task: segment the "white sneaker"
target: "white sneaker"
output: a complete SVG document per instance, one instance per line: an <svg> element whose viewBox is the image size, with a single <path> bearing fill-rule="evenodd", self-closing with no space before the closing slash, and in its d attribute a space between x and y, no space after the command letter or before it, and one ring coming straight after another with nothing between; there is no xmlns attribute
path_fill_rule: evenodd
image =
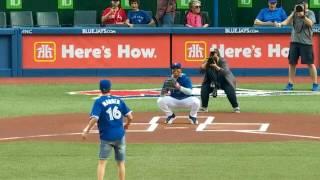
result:
<svg viewBox="0 0 320 180"><path fill-rule="evenodd" d="M237 107L233 109L233 112L236 113L240 113L240 107Z"/></svg>
<svg viewBox="0 0 320 180"><path fill-rule="evenodd" d="M208 112L208 108L204 107L202 107L197 111L200 112Z"/></svg>

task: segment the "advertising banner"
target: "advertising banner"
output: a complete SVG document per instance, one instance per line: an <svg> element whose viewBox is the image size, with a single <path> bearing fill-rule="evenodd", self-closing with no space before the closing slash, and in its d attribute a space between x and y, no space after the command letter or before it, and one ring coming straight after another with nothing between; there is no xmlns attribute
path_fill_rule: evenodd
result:
<svg viewBox="0 0 320 180"><path fill-rule="evenodd" d="M288 68L288 58L290 43L290 35L288 34L236 34L222 34L220 35L173 35L173 61L180 61L184 67L191 68L198 68L201 64L208 56L211 49L218 48L221 54L228 62L231 68ZM315 35L313 41L314 56L315 64L319 65L319 36ZM300 65L297 67L306 67Z"/></svg>
<svg viewBox="0 0 320 180"><path fill-rule="evenodd" d="M111 68L126 68L130 69L141 68L168 68L170 63L170 36L166 35L99 35L37 35L25 35L23 38L23 69L79 69L102 68L106 69Z"/></svg>

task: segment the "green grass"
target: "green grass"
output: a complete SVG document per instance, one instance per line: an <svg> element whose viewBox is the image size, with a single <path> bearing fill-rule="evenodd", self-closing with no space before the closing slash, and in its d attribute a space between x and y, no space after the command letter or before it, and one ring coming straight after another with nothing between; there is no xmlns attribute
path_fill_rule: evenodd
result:
<svg viewBox="0 0 320 180"><path fill-rule="evenodd" d="M215 179L220 180L299 180L303 179L316 180L320 177L318 169L320 165L320 144L316 142L289 142L291 143L209 144L129 144L127 152L127 180L192 180L196 179L207 180ZM43 142L24 141L26 142L0 142L0 179L13 180L82 180L95 179L97 160L98 144ZM65 92L73 91L98 89L96 84L44 84L42 85L1 85L0 90L1 97L0 110L0 118L46 114L77 113L89 112L93 102L91 97L78 95L70 96ZM280 96L278 97L239 97L241 112L285 113L320 114L320 96ZM136 112L160 112L156 104L156 99L146 99L144 100L126 100L127 104ZM230 104L225 97L210 98L210 111L217 112L231 112ZM240 88L274 90L279 90L283 89L283 84L240 84ZM131 89L158 88L161 84L114 84L113 89ZM117 179L115 162L111 160L107 168L106 179ZM309 84L300 84L296 86L296 90L310 90Z"/></svg>
<svg viewBox="0 0 320 180"><path fill-rule="evenodd" d="M97 89L97 84L45 84L43 85L1 85L0 92L1 96L0 111L0 118L26 116L44 114L55 114L89 112L91 108L93 100L88 96L76 95L72 96L67 94L66 92L83 90L90 90ZM239 100L242 112L281 113L297 113L320 114L320 96L281 96L277 97L240 97ZM144 100L126 100L127 104L136 112L160 112L156 104L156 99L146 99ZM231 107L226 98L221 97L216 99L210 98L209 107L210 111L215 112L227 112L231 111ZM113 89L133 89L156 88L161 86L158 84L114 84ZM275 89L281 90L283 84L241 84L240 88L259 89ZM297 85L297 88L302 90L308 88L308 84Z"/></svg>
<svg viewBox="0 0 320 180"><path fill-rule="evenodd" d="M316 142L293 142L289 143L261 143L239 144L129 144L127 151L127 180L192 180L196 179L207 180L217 179L226 180L295 180L307 179L310 180L317 180L320 176L318 169L320 165L320 144ZM0 179L13 180L21 179L28 180L82 180L95 179L98 145L90 144L30 142L26 143L20 142L0 143L0 163L1 174ZM114 160L111 160L107 166L106 179L116 179L116 166Z"/></svg>

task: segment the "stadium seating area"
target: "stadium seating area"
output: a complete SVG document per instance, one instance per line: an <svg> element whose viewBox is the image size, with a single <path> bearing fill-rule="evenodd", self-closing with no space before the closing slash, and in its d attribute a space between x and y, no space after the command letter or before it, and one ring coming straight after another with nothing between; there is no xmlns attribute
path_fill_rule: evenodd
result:
<svg viewBox="0 0 320 180"><path fill-rule="evenodd" d="M110 0L96 0L93 4L92 1L72 0L73 4L71 8L67 9L59 7L58 0L21 0L22 4L21 7L15 8L9 8L7 4L9 2L2 0L4 1L0 1L0 27L31 26L30 16L25 18L18 24L14 24L17 22L11 22L12 17L14 19L12 12L17 12L28 11L32 12L33 27L68 27L77 26L75 27L88 26L99 27L101 14L104 9L109 6ZM255 1L252 3L252 7L240 8L237 1L219 1L218 6L219 11L214 19L214 0L201 0L202 4L202 11L207 11L211 22L210 26L229 27L241 27L252 26L255 18L261 9L266 7L267 5L266 1ZM141 9L148 11L149 14L155 15L157 5L156 0L140 0L141 5ZM187 7L182 8L178 7L175 20L175 26L183 26L184 22L184 17ZM291 1L278 1L278 5L284 8L288 15L291 12L294 5ZM318 25L320 21L320 11L316 8L311 8L316 14ZM121 5L127 12L130 11L130 6L126 5ZM22 23L28 20L27 25ZM180 3L185 0L178 0ZM58 16L58 24L57 20L56 16Z"/></svg>

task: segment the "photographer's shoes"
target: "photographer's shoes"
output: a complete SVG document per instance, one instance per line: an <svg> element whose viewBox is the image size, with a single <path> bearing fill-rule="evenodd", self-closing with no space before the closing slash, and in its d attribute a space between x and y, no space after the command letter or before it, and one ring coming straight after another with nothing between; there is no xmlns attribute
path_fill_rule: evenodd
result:
<svg viewBox="0 0 320 180"><path fill-rule="evenodd" d="M235 107L234 109L233 107L233 112L236 113L240 113L240 107Z"/></svg>
<svg viewBox="0 0 320 180"><path fill-rule="evenodd" d="M206 107L201 107L198 112L208 112L208 108Z"/></svg>
<svg viewBox="0 0 320 180"><path fill-rule="evenodd" d="M312 86L312 91L314 92L319 91L319 84L313 83Z"/></svg>
<svg viewBox="0 0 320 180"><path fill-rule="evenodd" d="M312 89L310 89L314 92L320 91L319 90L319 84L313 83L312 85ZM293 84L289 83L288 83L284 89L286 91L293 91Z"/></svg>
<svg viewBox="0 0 320 180"><path fill-rule="evenodd" d="M284 89L286 91L292 91L293 89L293 84L289 83L288 83Z"/></svg>

